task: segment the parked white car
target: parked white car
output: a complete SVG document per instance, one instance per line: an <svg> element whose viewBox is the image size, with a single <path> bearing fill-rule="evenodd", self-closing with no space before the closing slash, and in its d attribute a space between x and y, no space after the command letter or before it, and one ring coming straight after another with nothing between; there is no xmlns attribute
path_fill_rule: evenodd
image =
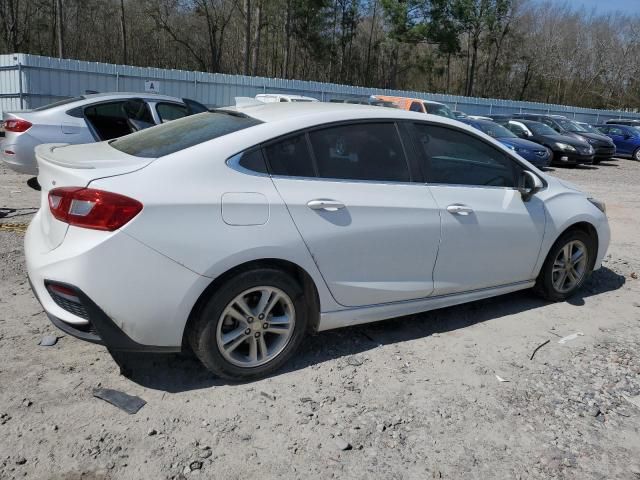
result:
<svg viewBox="0 0 640 480"><path fill-rule="evenodd" d="M253 378L265 375L282 365L298 348L308 333L415 313L534 287L544 297L558 302L577 292L593 269L599 267L608 247L610 234L604 205L572 186L542 172L487 135L452 119L400 110L347 104L287 103L223 109L195 115L108 142L75 146L43 145L37 148L43 204L29 227L25 241L27 267L33 290L53 323L69 334L119 350L179 351L187 343L210 370L225 378Z"/></svg>
<svg viewBox="0 0 640 480"><path fill-rule="evenodd" d="M130 133L196 113L204 112L208 108L193 100L153 94L127 93L102 93L81 96L63 100L32 110L4 113L5 137L0 146L0 158L12 169L20 173L34 175L38 173L34 149L37 145L48 143L82 144L113 139Z"/></svg>
<svg viewBox="0 0 640 480"><path fill-rule="evenodd" d="M255 99L265 103L277 103L281 102L285 103L292 102L319 102L319 100L315 98L306 96L283 94L259 94L255 96Z"/></svg>

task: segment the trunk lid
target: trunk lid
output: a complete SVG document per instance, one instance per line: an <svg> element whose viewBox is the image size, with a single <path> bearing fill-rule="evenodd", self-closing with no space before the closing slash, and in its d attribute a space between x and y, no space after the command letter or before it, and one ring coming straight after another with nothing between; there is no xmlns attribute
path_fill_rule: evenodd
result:
<svg viewBox="0 0 640 480"><path fill-rule="evenodd" d="M56 219L51 213L48 202L48 194L54 188L71 186L84 187L88 186L91 181L101 178L123 175L140 169L151 163L154 159L137 157L126 154L113 148L106 142L94 144L77 145L59 144L46 144L37 146L35 150L39 168L38 181L42 189L40 209L41 220L39 223L48 248L52 250L59 246L64 239L68 228L67 224Z"/></svg>

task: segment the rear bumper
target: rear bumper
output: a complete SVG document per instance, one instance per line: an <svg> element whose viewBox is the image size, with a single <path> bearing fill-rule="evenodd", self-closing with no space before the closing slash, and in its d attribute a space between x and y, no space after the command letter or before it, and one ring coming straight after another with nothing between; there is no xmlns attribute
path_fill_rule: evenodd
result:
<svg viewBox="0 0 640 480"><path fill-rule="evenodd" d="M121 232L104 232L70 227L62 244L52 250L47 244L39 211L25 235L25 256L29 279L35 294L52 323L68 333L84 340L102 344L114 350L147 351L175 351L181 349L185 325L194 304L211 280L196 274ZM48 282L74 289L74 296L81 299L80 306L66 304L47 288Z"/></svg>
<svg viewBox="0 0 640 480"><path fill-rule="evenodd" d="M36 176L38 173L38 169L34 149L37 144L34 140L23 135L19 137L13 143L10 139L6 138L0 144L0 159L10 168L16 172Z"/></svg>
<svg viewBox="0 0 640 480"><path fill-rule="evenodd" d="M62 331L76 338L92 343L103 345L109 349L115 351L168 353L181 351L181 347L165 346L151 346L141 344L133 340L125 333L87 296L79 289L71 285L55 282L75 291L87 316L88 324L71 324L47 312L48 317L52 324ZM35 296L44 307L30 277L29 282Z"/></svg>

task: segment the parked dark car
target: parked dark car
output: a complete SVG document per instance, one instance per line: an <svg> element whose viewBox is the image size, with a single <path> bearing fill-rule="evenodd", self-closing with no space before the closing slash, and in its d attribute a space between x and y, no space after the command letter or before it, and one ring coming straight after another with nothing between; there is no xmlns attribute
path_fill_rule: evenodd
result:
<svg viewBox="0 0 640 480"><path fill-rule="evenodd" d="M520 119L515 119L504 122L504 126L521 138L535 142L549 148L552 152L552 164L565 165L592 164L596 150L586 141L569 136L559 134L550 127L543 123L530 120Z"/></svg>
<svg viewBox="0 0 640 480"><path fill-rule="evenodd" d="M557 115L523 114L513 115L513 119L524 119L537 121L546 124L558 133L562 135L570 136L581 140L585 140L592 145L595 151L595 155L593 161L594 165L603 161L608 161L612 160L616 152L616 147L610 138L600 133L593 133L582 127L578 123L563 116Z"/></svg>
<svg viewBox="0 0 640 480"><path fill-rule="evenodd" d="M626 125L619 125L605 124L603 125L597 125L596 128L604 134L611 138L615 144L619 155L629 156L636 160L640 161L640 129Z"/></svg>
<svg viewBox="0 0 640 480"><path fill-rule="evenodd" d="M492 137L504 145L518 153L522 157L529 162L539 168L543 168L548 167L551 161L551 151L545 147L537 143L519 137L504 126L492 121L467 118L461 120L462 122L472 126Z"/></svg>
<svg viewBox="0 0 640 480"><path fill-rule="evenodd" d="M611 119L604 122L607 124L623 125L628 126L636 127L640 128L640 120L626 119Z"/></svg>

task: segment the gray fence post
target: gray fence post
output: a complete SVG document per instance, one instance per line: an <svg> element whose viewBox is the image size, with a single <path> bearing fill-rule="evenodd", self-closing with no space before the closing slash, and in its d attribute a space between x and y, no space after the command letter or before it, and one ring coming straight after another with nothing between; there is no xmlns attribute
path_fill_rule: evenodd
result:
<svg viewBox="0 0 640 480"><path fill-rule="evenodd" d="M22 65L20 61L18 64L19 85L19 98L20 110L24 109L23 100L23 90L22 69Z"/></svg>

